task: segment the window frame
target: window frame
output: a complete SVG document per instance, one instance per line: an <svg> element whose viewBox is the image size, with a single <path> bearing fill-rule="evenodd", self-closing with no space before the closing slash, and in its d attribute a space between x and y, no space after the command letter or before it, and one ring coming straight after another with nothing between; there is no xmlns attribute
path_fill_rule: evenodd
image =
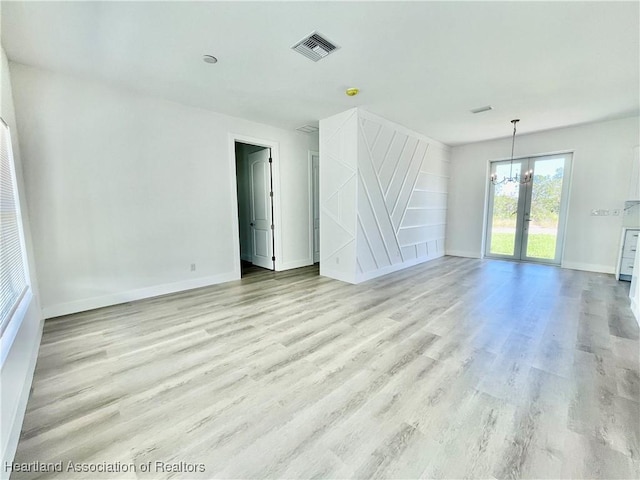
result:
<svg viewBox="0 0 640 480"><path fill-rule="evenodd" d="M7 141L7 156L11 180L12 192L16 216L18 237L20 248L21 258L24 275L25 284L21 292L9 310L7 318L3 325L0 325L0 366L4 365L6 359L13 345L33 298L24 230L24 224L21 210L19 189L17 184L16 165L12 146L11 129L5 120L0 116L0 128L6 129Z"/></svg>

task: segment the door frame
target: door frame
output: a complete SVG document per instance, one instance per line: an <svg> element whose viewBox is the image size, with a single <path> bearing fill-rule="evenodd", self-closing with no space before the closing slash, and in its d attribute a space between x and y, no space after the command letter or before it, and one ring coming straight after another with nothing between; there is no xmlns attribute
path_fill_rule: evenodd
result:
<svg viewBox="0 0 640 480"><path fill-rule="evenodd" d="M486 182L485 197L485 210L483 218L483 232L481 246L481 253L480 258L544 264L549 265L563 267L566 241L566 232L571 204L570 199L571 198L573 169L576 155L575 150L568 149L556 151L526 155L522 155L512 159L520 162L543 157L570 154L569 165L565 165L565 171L563 175L563 187L560 210L561 210L558 222L559 231L558 238L558 250L560 254L560 260L558 263L541 261L539 260L521 259L498 255L487 255L487 248L490 234L489 221L493 205L491 191L492 184L489 180ZM485 178L489 179L492 163L499 162L510 161L510 158L502 158L487 161ZM519 198L519 202L524 202L524 198ZM516 226L520 230L520 224Z"/></svg>
<svg viewBox="0 0 640 480"><path fill-rule="evenodd" d="M228 133L229 166L230 172L229 177L231 190L233 197L231 212L233 248L234 252L234 273L237 279L241 278L240 238L239 233L239 224L237 198L238 198L235 146L236 142L244 143L272 149L271 150L272 165L273 199L274 247L273 256L275 256L275 271L281 270L282 260L282 237L281 233L282 223L281 207L280 184L280 165L279 142L271 140L247 136L242 134Z"/></svg>
<svg viewBox="0 0 640 480"><path fill-rule="evenodd" d="M320 159L319 151L308 150L308 175L309 197L309 219L310 217L309 226L309 256L312 266L314 263L314 234L313 202L314 198L313 177L313 156L316 155ZM319 197L319 191L317 193Z"/></svg>

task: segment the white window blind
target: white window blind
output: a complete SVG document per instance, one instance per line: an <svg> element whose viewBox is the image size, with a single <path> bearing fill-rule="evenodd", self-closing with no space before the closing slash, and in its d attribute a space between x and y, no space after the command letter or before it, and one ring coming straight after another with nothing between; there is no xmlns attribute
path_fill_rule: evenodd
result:
<svg viewBox="0 0 640 480"><path fill-rule="evenodd" d="M0 119L0 190L0 333L4 333L20 301L28 288L23 237L20 218L19 204L17 199L14 167L9 129L4 120Z"/></svg>

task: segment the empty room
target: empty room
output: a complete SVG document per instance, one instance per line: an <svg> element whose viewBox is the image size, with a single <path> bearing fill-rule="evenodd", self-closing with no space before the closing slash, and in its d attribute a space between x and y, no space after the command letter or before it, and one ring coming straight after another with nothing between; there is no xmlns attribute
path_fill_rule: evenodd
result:
<svg viewBox="0 0 640 480"><path fill-rule="evenodd" d="M0 438L2 479L513 479L640 479L640 253L640 2L332 1L1 1L0 156Z"/></svg>

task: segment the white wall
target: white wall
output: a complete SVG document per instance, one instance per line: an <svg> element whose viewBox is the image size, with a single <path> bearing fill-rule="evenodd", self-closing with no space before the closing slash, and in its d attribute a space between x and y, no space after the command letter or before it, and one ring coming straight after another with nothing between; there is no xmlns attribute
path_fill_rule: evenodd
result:
<svg viewBox="0 0 640 480"><path fill-rule="evenodd" d="M352 283L357 283L444 255L449 149L445 145L361 109L353 109L320 121L320 132L321 274Z"/></svg>
<svg viewBox="0 0 640 480"><path fill-rule="evenodd" d="M281 225L276 230L281 251L276 252L279 270L313 263L309 255L308 150L317 148L317 138L138 94L99 83L11 63L17 119L21 134L25 181L33 231L35 258L39 273L41 301L45 317L49 317L239 278L239 242L235 185L235 156L231 133L278 143ZM189 271L191 263L196 263L196 272Z"/></svg>
<svg viewBox="0 0 640 480"><path fill-rule="evenodd" d="M13 460L18 441L36 363L43 324L38 297L37 276L32 253L32 240L29 225L28 207L24 193L23 168L12 94L12 85L7 58L3 48L1 52L0 77L0 114L10 127L23 227L25 233L30 277L32 285L33 298L28 306L18 331L8 352L3 351L2 356L6 356L0 375L0 405L2 424L0 431L0 446L2 454L2 465ZM1 479L9 475L2 467Z"/></svg>
<svg viewBox="0 0 640 480"><path fill-rule="evenodd" d="M515 157L522 157L562 151L574 151L566 235L562 267L609 273L615 272L622 216L590 216L591 209L622 209L626 200L633 157L633 147L638 144L639 119L635 117L516 136ZM452 148L451 174L447 226L447 254L472 257L482 257L483 222L486 206L488 167L489 160L509 159L511 147L511 138L470 144Z"/></svg>

